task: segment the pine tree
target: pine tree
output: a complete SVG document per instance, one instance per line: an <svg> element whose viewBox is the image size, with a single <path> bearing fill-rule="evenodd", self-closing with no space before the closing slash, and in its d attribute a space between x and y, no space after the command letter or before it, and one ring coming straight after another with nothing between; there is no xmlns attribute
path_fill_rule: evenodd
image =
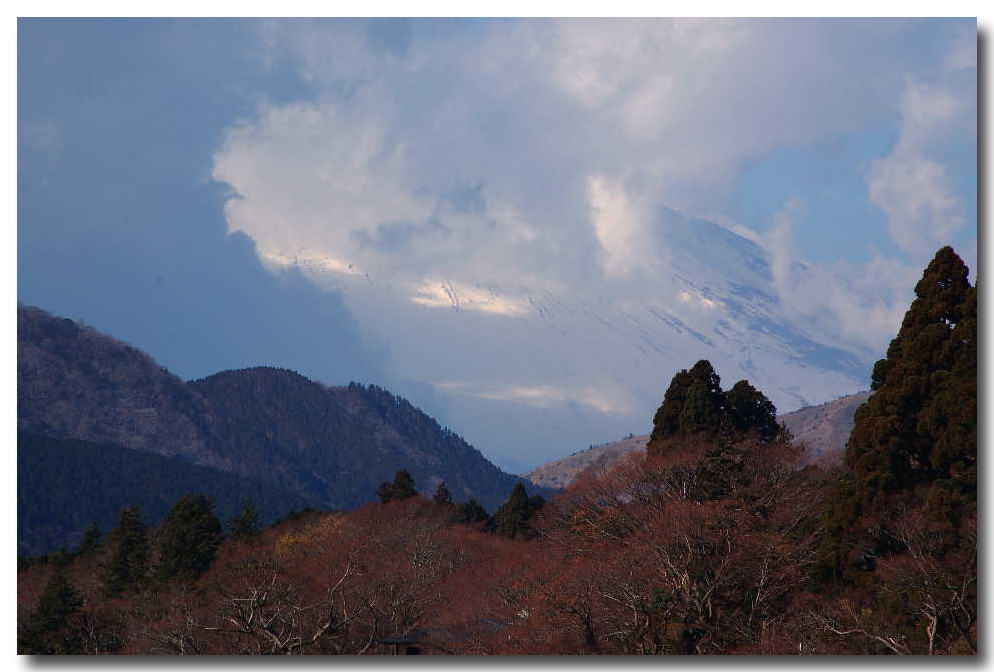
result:
<svg viewBox="0 0 994 672"><path fill-rule="evenodd" d="M474 498L470 498L469 500L458 505L455 512L451 518L451 522L462 524L486 522L490 517L485 508Z"/></svg>
<svg viewBox="0 0 994 672"><path fill-rule="evenodd" d="M755 431L762 442L783 440L785 429L777 423L775 407L769 399L746 380L738 381L727 394L721 389L719 377L708 360L700 360L689 370L682 370L675 374L654 417L654 426L648 446L649 455L657 455L668 443L667 438L702 433L712 440L723 444L741 439L746 433Z"/></svg>
<svg viewBox="0 0 994 672"><path fill-rule="evenodd" d="M156 578L160 581L178 580L183 581L193 581L209 568L214 558L221 539L222 527L214 511L214 500L202 495L186 495L177 502L163 520L160 531L160 556L156 571Z"/></svg>
<svg viewBox="0 0 994 672"><path fill-rule="evenodd" d="M776 409L772 402L761 392L750 384L747 380L740 380L726 394L728 417L728 423L732 431L739 434L751 431L756 431L760 439L765 442L774 439L781 430L776 417Z"/></svg>
<svg viewBox="0 0 994 672"><path fill-rule="evenodd" d="M654 426L649 441L656 441L678 433L680 429L680 416L686 402L688 390L693 380L688 371L684 369L676 373L672 379L666 391L662 402L654 417Z"/></svg>
<svg viewBox="0 0 994 672"><path fill-rule="evenodd" d="M119 510L116 528L109 534L108 543L112 547L112 552L105 576L104 589L107 596L113 597L140 585L146 577L147 571L149 543L148 538L148 530L142 518L140 507L132 506Z"/></svg>
<svg viewBox="0 0 994 672"><path fill-rule="evenodd" d="M393 482L383 481L377 490L377 495L382 503L402 500L417 495L415 487L415 482L409 471L405 470L397 471Z"/></svg>
<svg viewBox="0 0 994 672"><path fill-rule="evenodd" d="M91 522L84 532L82 539L77 549L76 554L80 556L85 556L93 553L100 547L102 534L95 522Z"/></svg>
<svg viewBox="0 0 994 672"><path fill-rule="evenodd" d="M259 527L258 516L258 511L251 501L247 499L243 501L242 508L239 514L228 522L229 531L232 537L240 539L245 539L255 536L258 532Z"/></svg>
<svg viewBox="0 0 994 672"><path fill-rule="evenodd" d="M976 490L977 412L976 400L977 378L976 288L970 286L967 267L949 246L938 251L915 288L916 298L906 314L898 334L889 345L886 358L875 363L871 386L875 393L858 409L846 453L846 464L852 471L859 500L867 506L876 496L909 489L920 483L953 479L968 497Z"/></svg>
<svg viewBox="0 0 994 672"><path fill-rule="evenodd" d="M725 406L725 396L720 387L720 379L708 360L700 360L690 369L689 374L692 381L686 393L686 399L679 417L679 429L681 434L691 434L703 431L709 432L717 430L721 424Z"/></svg>
<svg viewBox="0 0 994 672"><path fill-rule="evenodd" d="M18 652L26 654L71 654L80 652L78 634L70 621L70 617L81 610L84 601L79 593L67 578L64 567L60 564L49 580L41 597L37 608L23 628L21 636L18 640Z"/></svg>
<svg viewBox="0 0 994 672"><path fill-rule="evenodd" d="M541 496L528 497L523 484L519 482L514 487L508 499L498 510L494 516L494 531L499 535L511 538L528 536L531 530L530 521L536 511L544 505L544 500Z"/></svg>

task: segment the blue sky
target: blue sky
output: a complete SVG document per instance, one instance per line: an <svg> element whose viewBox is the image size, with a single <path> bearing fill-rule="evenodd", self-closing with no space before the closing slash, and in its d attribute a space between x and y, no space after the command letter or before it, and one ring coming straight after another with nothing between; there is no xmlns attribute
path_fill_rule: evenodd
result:
<svg viewBox="0 0 994 672"><path fill-rule="evenodd" d="M18 20L17 300L81 320L137 346L185 379L258 363L286 366L329 384L375 381L407 396L511 470L624 433L646 431L645 409L654 406L673 371L661 365L650 382L632 383L634 362L611 364L582 381L585 361L610 361L618 351L592 340L574 348L578 371L552 362L547 339L512 336L527 308L523 291L600 305L640 301L672 253L665 226L651 216L660 206L729 227L757 243L770 267L783 318L819 341L871 359L886 347L910 298L914 279L939 245L952 243L973 269L976 263L976 21L970 20L687 21L93 20ZM455 307L454 295L471 344L446 342L435 314ZM806 391L811 402L846 386Z"/></svg>

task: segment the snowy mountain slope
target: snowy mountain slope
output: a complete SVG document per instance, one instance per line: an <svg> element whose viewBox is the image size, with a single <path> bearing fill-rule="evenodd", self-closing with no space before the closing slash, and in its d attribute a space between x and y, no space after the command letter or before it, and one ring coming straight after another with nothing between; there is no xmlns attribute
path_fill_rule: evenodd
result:
<svg viewBox="0 0 994 672"><path fill-rule="evenodd" d="M646 429L672 374L702 358L709 359L727 386L744 377L766 393L783 413L864 389L876 353L843 342L794 317L778 297L767 253L755 234L662 208L656 213L653 264L626 274L601 274L595 264L584 277L519 277L510 272L498 281L435 274L415 279L385 267L364 268L304 251L292 256L269 256L270 267L295 267L342 296L365 329L388 348L397 380L383 381L467 436L504 468L521 471L591 441L606 441L639 426Z"/></svg>

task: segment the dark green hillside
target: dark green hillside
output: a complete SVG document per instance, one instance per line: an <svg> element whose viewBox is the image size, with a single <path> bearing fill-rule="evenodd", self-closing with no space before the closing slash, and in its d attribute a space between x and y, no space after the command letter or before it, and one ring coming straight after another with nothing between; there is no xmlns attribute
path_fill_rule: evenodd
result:
<svg viewBox="0 0 994 672"><path fill-rule="evenodd" d="M190 388L206 400L211 420L210 451L235 465L244 474L265 474L290 487L318 498L328 508L350 508L374 500L378 483L391 479L398 469L408 468L422 492L430 494L441 480L446 482L458 501L473 497L494 509L520 479L502 472L459 437L403 399L375 386L327 387L289 370L264 367L224 372L189 383Z"/></svg>
<svg viewBox="0 0 994 672"><path fill-rule="evenodd" d="M238 515L244 499L249 498L262 513L262 523L268 523L290 512L316 503L311 500L270 483L191 464L185 460L132 450L115 445L19 433L17 455L18 485L17 509L19 554L32 555L50 552L64 545L71 548L78 544L87 525L94 521L105 534L113 527L117 509L132 504L140 506L147 522L157 523L184 494L197 493L212 497L222 521Z"/></svg>
<svg viewBox="0 0 994 672"><path fill-rule="evenodd" d="M520 479L499 470L470 445L405 400L375 386L328 387L288 370L262 368L228 371L186 384L140 351L91 328L32 307L18 305L18 429L23 432L89 441L172 457L183 456L190 463L270 483L326 508L350 508L375 500L376 487L402 469L410 470L420 491L429 495L445 480L456 502L474 498L494 511Z"/></svg>

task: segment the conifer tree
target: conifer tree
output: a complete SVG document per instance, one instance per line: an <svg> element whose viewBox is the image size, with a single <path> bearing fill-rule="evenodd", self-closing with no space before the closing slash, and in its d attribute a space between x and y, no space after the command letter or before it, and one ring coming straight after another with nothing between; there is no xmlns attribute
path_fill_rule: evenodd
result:
<svg viewBox="0 0 994 672"><path fill-rule="evenodd" d="M141 584L146 577L147 572L149 543L147 527L142 518L140 507L132 506L119 510L117 525L108 538L108 543L113 549L105 576L104 589L108 597L116 596Z"/></svg>
<svg viewBox="0 0 994 672"><path fill-rule="evenodd" d="M498 510L494 516L495 532L499 535L511 538L527 536L531 529L530 520L536 511L544 505L544 499L539 496L529 498L523 484L519 482L514 487L508 499Z"/></svg>
<svg viewBox="0 0 994 672"><path fill-rule="evenodd" d="M456 511L451 518L451 522L460 524L485 522L489 519L489 515L484 507L474 498L470 498L469 500L460 504L456 507Z"/></svg>
<svg viewBox="0 0 994 672"><path fill-rule="evenodd" d="M82 597L66 576L65 567L60 563L46 585L37 608L22 629L22 634L18 641L18 652L26 654L67 654L80 653L78 636L70 621L70 617L81 610L83 603Z"/></svg>
<svg viewBox="0 0 994 672"><path fill-rule="evenodd" d="M417 495L414 480L409 471L405 469L397 471L393 482L383 481L377 490L377 495L382 503L402 500Z"/></svg>
<svg viewBox="0 0 994 672"><path fill-rule="evenodd" d="M726 396L728 415L728 422L733 432L742 433L755 430L762 441L769 441L776 437L781 430L776 417L776 409L772 402L761 392L750 384L747 380L740 380L729 390Z"/></svg>
<svg viewBox="0 0 994 672"><path fill-rule="evenodd" d="M910 489L919 483L952 479L967 497L975 497L976 481L977 372L976 289L970 286L967 267L949 246L939 250L915 288L916 297L904 318L900 331L889 345L886 358L875 363L871 386L875 393L858 409L846 453L846 463L852 471L859 500L867 505L878 495Z"/></svg>
<svg viewBox="0 0 994 672"><path fill-rule="evenodd" d="M214 500L202 495L186 495L177 502L163 520L160 531L160 556L156 571L156 578L161 581L177 580L186 581L194 580L207 570L214 558L221 539L222 527L214 511Z"/></svg>
<svg viewBox="0 0 994 672"><path fill-rule="evenodd" d="M687 398L687 392L693 380L688 371L684 369L676 373L672 379L665 393L664 398L654 417L654 427L649 441L656 441L668 436L676 434L680 431L680 417Z"/></svg>
<svg viewBox="0 0 994 672"><path fill-rule="evenodd" d="M247 499L243 501L242 508L239 514L228 522L229 531L232 537L242 539L249 538L257 534L259 528L258 515L258 511L251 501Z"/></svg>
<svg viewBox="0 0 994 672"><path fill-rule="evenodd" d="M101 544L101 532L95 522L91 522L84 532L83 536L76 552L77 555L82 556L89 555L98 549Z"/></svg>

